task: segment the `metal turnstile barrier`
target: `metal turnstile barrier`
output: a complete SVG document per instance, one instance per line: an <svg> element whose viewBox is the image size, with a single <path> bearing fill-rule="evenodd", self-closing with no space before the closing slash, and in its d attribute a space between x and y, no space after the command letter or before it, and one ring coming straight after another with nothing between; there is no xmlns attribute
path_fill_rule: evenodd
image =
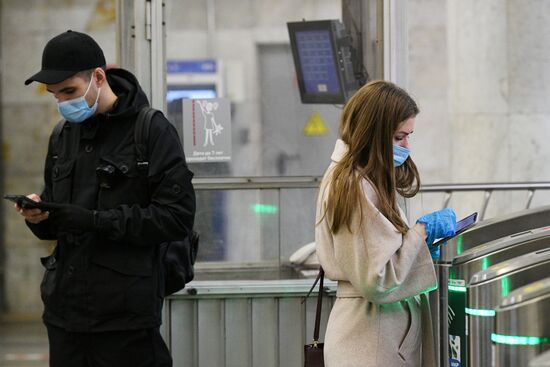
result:
<svg viewBox="0 0 550 367"><path fill-rule="evenodd" d="M506 215L479 222L471 229L456 237L450 240L448 245L441 248L441 259L444 261L452 261L456 256L460 255L465 251L474 247L494 240L500 238L531 229L538 228L550 225L550 205L516 212Z"/></svg>
<svg viewBox="0 0 550 367"><path fill-rule="evenodd" d="M492 353L491 334L494 330L494 319L496 307L500 305L502 298L508 295L513 290L550 276L550 237L547 237L548 243L547 249L534 252L499 263L475 274L467 287L468 300L466 306L467 333L468 347L467 351L468 357L468 367L483 367L490 366L494 363Z"/></svg>
<svg viewBox="0 0 550 367"><path fill-rule="evenodd" d="M455 258L449 270L447 301L448 324L447 352L449 357L448 362L451 367L459 366L464 367L468 365L467 320L465 311L467 306L467 285L474 274L491 266L524 254L547 248L550 244L550 231L545 228L527 231L504 237L470 249Z"/></svg>
<svg viewBox="0 0 550 367"><path fill-rule="evenodd" d="M550 318L548 314L550 307L550 278L546 278L519 288L513 291L504 299L496 310L496 326L491 338L494 344L495 366L528 366L529 361L537 355L550 349Z"/></svg>
<svg viewBox="0 0 550 367"><path fill-rule="evenodd" d="M550 225L550 205L519 211L500 217L482 221L476 224L469 230L449 241L448 245L442 247L440 260L435 262L435 267L439 285L438 289L430 293L430 303L432 312L433 328L439 363L440 367L449 367L448 330L448 289L449 269L452 261L455 257L472 248L500 238L531 229Z"/></svg>
<svg viewBox="0 0 550 367"><path fill-rule="evenodd" d="M199 367L226 366L303 366L303 345L312 342L317 302L317 288L306 301L302 303L315 279L284 279L282 280L232 280L194 281L186 285L185 289L165 299L163 327L161 331L172 354L174 366ZM321 319L320 340L323 341L328 319L332 306L336 299L337 282L325 279L324 288L327 296L323 298L323 305Z"/></svg>

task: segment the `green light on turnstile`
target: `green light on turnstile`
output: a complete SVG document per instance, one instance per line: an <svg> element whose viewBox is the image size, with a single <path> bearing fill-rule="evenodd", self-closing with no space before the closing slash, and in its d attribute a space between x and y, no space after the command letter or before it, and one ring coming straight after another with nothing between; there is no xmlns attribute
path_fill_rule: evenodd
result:
<svg viewBox="0 0 550 367"><path fill-rule="evenodd" d="M483 309L475 309L467 308L466 306L465 310L466 314L477 316L492 317L496 315L496 311L495 310Z"/></svg>
<svg viewBox="0 0 550 367"><path fill-rule="evenodd" d="M463 251L462 239L462 235L459 235L457 238L457 254L460 255Z"/></svg>
<svg viewBox="0 0 550 367"><path fill-rule="evenodd" d="M484 270L488 268L489 266L489 262L487 257L484 257L482 260L482 270Z"/></svg>
<svg viewBox="0 0 550 367"><path fill-rule="evenodd" d="M464 286L448 285L448 290L453 292L457 292L464 293L466 292L466 287Z"/></svg>
<svg viewBox="0 0 550 367"><path fill-rule="evenodd" d="M257 214L276 214L278 211L278 207L273 205L259 204L253 204L251 207L253 212Z"/></svg>
<svg viewBox="0 0 550 367"><path fill-rule="evenodd" d="M521 336L503 335L492 333L491 336L491 340L496 343L500 344L517 345L533 345L546 344L550 343L550 337Z"/></svg>
<svg viewBox="0 0 550 367"><path fill-rule="evenodd" d="M508 296L508 295L510 291L510 287L508 277L503 277L501 281L501 296L504 297Z"/></svg>

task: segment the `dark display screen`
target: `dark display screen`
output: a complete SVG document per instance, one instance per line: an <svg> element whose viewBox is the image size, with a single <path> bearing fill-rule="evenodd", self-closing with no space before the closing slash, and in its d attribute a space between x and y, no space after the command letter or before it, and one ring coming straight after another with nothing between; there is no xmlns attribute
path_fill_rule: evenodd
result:
<svg viewBox="0 0 550 367"><path fill-rule="evenodd" d="M296 32L296 44L302 71L305 93L328 93L335 94L340 93L340 87L335 62L333 56L334 53L329 30L316 30L312 31L300 31Z"/></svg>

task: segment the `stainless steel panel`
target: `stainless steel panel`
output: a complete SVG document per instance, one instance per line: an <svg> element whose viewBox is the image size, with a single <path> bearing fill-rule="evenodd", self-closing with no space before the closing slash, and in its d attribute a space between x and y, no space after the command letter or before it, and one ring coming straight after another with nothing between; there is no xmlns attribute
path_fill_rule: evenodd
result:
<svg viewBox="0 0 550 367"><path fill-rule="evenodd" d="M449 241L448 245L442 247L440 260L436 263L436 267L442 263L439 278L448 279L448 268L442 265L452 262L455 257L472 248L505 236L531 229L550 225L550 206L543 206L541 207L515 212L508 215L479 222L469 230ZM431 308L440 310L440 313L432 319L446 320L448 316L448 283L440 281L438 289L432 292L431 301ZM439 331L434 334L439 345L440 367L449 367L448 348L448 324L445 322L439 324ZM433 302L441 302L437 305Z"/></svg>
<svg viewBox="0 0 550 367"><path fill-rule="evenodd" d="M174 366L198 367L198 348L196 335L198 334L197 315L197 300L182 300L178 302L172 302L167 300L165 308L169 314L169 323L165 323L166 332L165 339L171 351Z"/></svg>
<svg viewBox="0 0 550 367"><path fill-rule="evenodd" d="M525 254L550 247L550 231L548 227L525 231L482 244L463 252L460 256L455 257L449 270L449 283L458 284L463 288L468 284L474 274L491 266ZM453 335L454 343L460 343L460 363L464 366L469 366L468 335L472 331L468 329L468 319L464 311L467 306L466 292L456 292L452 291L449 295L449 306L452 310L453 316L448 328L448 333ZM479 337L479 334L470 338ZM443 331L440 335L446 335Z"/></svg>
<svg viewBox="0 0 550 367"><path fill-rule="evenodd" d="M279 298L279 366L298 366L303 365L303 348L305 337L305 306L303 307L299 298Z"/></svg>
<svg viewBox="0 0 550 367"><path fill-rule="evenodd" d="M474 274L493 265L518 256L546 248L550 245L550 228L545 227L537 229L534 229L494 240L469 250L458 256L453 261L449 273L449 279L463 279L468 283Z"/></svg>
<svg viewBox="0 0 550 367"><path fill-rule="evenodd" d="M257 281L193 281L181 292L166 299L164 336L173 354L175 367L247 366L278 367L303 365L303 344L311 342L317 297L311 296L304 304L300 303L314 281L310 279L295 279L297 280ZM323 340L329 314L335 297L336 282L325 281L325 289L328 289L328 295L324 297L321 321L321 340Z"/></svg>
<svg viewBox="0 0 550 367"><path fill-rule="evenodd" d="M441 259L447 261L451 261L458 255L467 250L476 246L499 238L530 229L542 227L550 225L550 206L544 206L536 208L524 210L516 212L503 216L482 221L478 223L471 229L451 240L447 246L442 247L441 255Z"/></svg>
<svg viewBox="0 0 550 367"><path fill-rule="evenodd" d="M546 315L550 309L550 277L519 288L512 292L504 299L496 310L496 327L493 336L496 366L525 366L538 354L550 349L550 318Z"/></svg>
<svg viewBox="0 0 550 367"><path fill-rule="evenodd" d="M244 298L242 299L229 299L225 300L225 335L231 335L231 338L225 338L225 351L226 349L225 364L226 367L252 367L252 339L251 316L251 300Z"/></svg>
<svg viewBox="0 0 550 367"><path fill-rule="evenodd" d="M252 333L253 337L252 341L253 345L252 364L254 366L276 367L280 365L278 358L279 344L278 321L278 300L275 298L259 298L253 299L252 316Z"/></svg>
<svg viewBox="0 0 550 367"><path fill-rule="evenodd" d="M225 335L224 331L225 317L223 304L223 300L215 299L206 299L200 301L198 305L198 336L197 340L198 348L198 366L223 366L225 358ZM181 346L178 342L177 347Z"/></svg>
<svg viewBox="0 0 550 367"><path fill-rule="evenodd" d="M450 264L437 262L434 264L439 286L438 289L429 293L430 311L431 311L433 331L436 353L436 361L438 361L439 366L447 366L449 361L448 351L446 342L442 342L448 340L448 330L447 326L448 312L448 294L446 290L446 286L448 282L448 275ZM445 284L445 291L441 292L441 286Z"/></svg>
<svg viewBox="0 0 550 367"><path fill-rule="evenodd" d="M520 287L550 276L550 248L514 258L495 265L475 274L472 278L468 287L468 298L467 307L471 309L467 317L468 329L468 358L469 366L474 367L490 366L492 362L492 351L491 334L494 330L494 311L501 302L503 297L507 296L509 292Z"/></svg>

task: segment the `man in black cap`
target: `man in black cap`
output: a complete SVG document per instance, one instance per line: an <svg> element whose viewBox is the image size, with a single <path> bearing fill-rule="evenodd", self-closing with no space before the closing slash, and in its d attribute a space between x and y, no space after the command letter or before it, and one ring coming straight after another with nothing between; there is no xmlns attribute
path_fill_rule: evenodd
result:
<svg viewBox="0 0 550 367"><path fill-rule="evenodd" d="M101 48L89 35L69 30L49 40L43 52L41 70L25 81L25 85L35 81L46 84L48 90L57 100L59 112L67 122L51 136L45 164L45 187L41 195L31 194L30 199L43 202L43 209L24 209L16 206L31 230L40 239L58 241L52 256L41 259L46 269L41 286L41 294L44 305L43 319L47 328L50 345L50 365L66 367L98 366L172 366L172 361L159 332L164 284L159 258L159 243L186 238L193 225L195 208L195 196L180 140L175 129L161 113L156 113L151 122L147 143L148 167L143 171L137 161L134 140L134 125L139 111L149 103L136 78L128 71L121 69L105 69L106 62Z"/></svg>

